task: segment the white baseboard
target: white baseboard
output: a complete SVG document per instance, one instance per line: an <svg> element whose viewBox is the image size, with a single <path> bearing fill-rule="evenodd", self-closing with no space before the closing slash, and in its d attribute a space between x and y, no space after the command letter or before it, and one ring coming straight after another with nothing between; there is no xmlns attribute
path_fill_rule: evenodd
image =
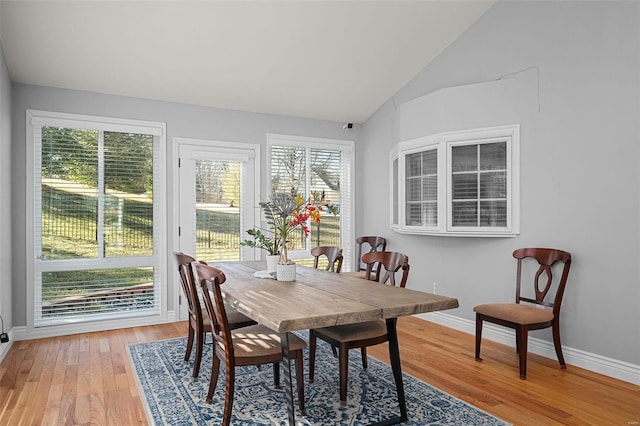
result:
<svg viewBox="0 0 640 426"><path fill-rule="evenodd" d="M637 365L572 348L563 346L563 352L566 363L633 384L640 385L640 365ZM434 312L436 313L421 314L416 316L423 319L467 333L475 336L475 321L463 319L446 313ZM503 327L495 326L484 323L482 337L515 348L515 332ZM530 337L528 344L528 351L538 355L557 360L554 347L552 342ZM473 351L474 347L469 349Z"/></svg>
<svg viewBox="0 0 640 426"><path fill-rule="evenodd" d="M9 342L5 343L0 343L0 363L4 359L7 354L9 350L12 346L14 341L14 336L13 329L8 332Z"/></svg>
<svg viewBox="0 0 640 426"><path fill-rule="evenodd" d="M133 327L161 324L171 322L175 322L175 315L174 311L168 311L164 314L145 317L138 317L122 319L69 324L42 327L29 329L25 326L14 327L13 330L15 336L15 340L25 340L75 334L110 330Z"/></svg>
<svg viewBox="0 0 640 426"><path fill-rule="evenodd" d="M5 357L15 341L75 334L116 329L159 324L170 322L176 322L176 313L173 311L167 311L165 315L109 321L91 322L80 324L71 324L59 326L46 327L35 329L29 331L26 326L13 327L9 332L9 343L0 343L0 363Z"/></svg>

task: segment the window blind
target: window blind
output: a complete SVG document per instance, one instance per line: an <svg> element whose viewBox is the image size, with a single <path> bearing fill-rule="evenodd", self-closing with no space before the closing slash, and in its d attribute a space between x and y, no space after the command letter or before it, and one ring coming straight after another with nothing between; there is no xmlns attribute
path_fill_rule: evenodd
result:
<svg viewBox="0 0 640 426"><path fill-rule="evenodd" d="M41 117L33 121L34 149L34 325L39 326L71 322L154 314L160 311L161 280L159 240L160 235L157 202L154 198L154 189L160 175L160 149L157 129L150 134L114 131L107 121L100 130L97 122L85 123L81 121ZM119 123L116 129L135 130L141 129Z"/></svg>

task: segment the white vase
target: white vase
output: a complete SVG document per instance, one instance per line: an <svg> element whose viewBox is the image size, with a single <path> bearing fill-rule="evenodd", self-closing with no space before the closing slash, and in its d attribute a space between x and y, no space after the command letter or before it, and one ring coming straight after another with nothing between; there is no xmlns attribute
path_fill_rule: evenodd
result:
<svg viewBox="0 0 640 426"><path fill-rule="evenodd" d="M296 264L277 264L276 279L279 281L295 281L296 277Z"/></svg>
<svg viewBox="0 0 640 426"><path fill-rule="evenodd" d="M267 272L272 273L276 273L276 267L278 263L280 256L281 255L267 255L266 258L267 268Z"/></svg>

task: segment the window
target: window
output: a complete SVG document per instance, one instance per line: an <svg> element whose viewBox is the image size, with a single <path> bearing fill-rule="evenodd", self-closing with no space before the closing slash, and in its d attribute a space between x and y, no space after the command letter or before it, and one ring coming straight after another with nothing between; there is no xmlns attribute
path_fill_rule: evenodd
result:
<svg viewBox="0 0 640 426"><path fill-rule="evenodd" d="M34 327L138 316L157 315L161 312L160 301L164 273L161 258L164 248L162 196L164 179L160 171L164 169L164 124L34 111L27 111L28 132L33 155L33 180L31 187L33 234L30 243L32 277L29 281Z"/></svg>
<svg viewBox="0 0 640 426"><path fill-rule="evenodd" d="M519 135L519 126L515 125L438 134L400 143L391 156L392 173L399 175L393 179L396 188L392 190L392 218L397 218L397 225L392 220L392 229L404 233L469 236L504 236L519 234L519 195L518 191Z"/></svg>
<svg viewBox="0 0 640 426"><path fill-rule="evenodd" d="M337 206L338 214L335 216L330 213L324 214L319 224L310 226L310 234L306 239L302 232L297 240L291 243L289 257L300 259L310 259L310 248L326 245L342 247L346 268L351 256L351 245L354 239L351 225L352 199L351 177L353 144L352 142L278 135L268 135L268 150L270 177L270 193L298 193L308 195L313 191L325 191L327 199Z"/></svg>

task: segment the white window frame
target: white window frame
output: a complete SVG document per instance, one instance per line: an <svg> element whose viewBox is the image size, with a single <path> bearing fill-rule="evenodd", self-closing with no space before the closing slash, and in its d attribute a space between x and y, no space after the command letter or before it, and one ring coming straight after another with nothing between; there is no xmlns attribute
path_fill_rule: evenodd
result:
<svg viewBox="0 0 640 426"><path fill-rule="evenodd" d="M399 155L398 144L390 151L389 160L389 167L390 173L389 177L390 187L390 214L389 218L390 222L390 228L393 230L398 230L400 221L399 212L400 197L399 192L400 187L398 181L400 177L399 172Z"/></svg>
<svg viewBox="0 0 640 426"><path fill-rule="evenodd" d="M26 338L34 338L81 332L87 332L134 326L154 324L166 321L167 313L166 299L167 267L164 254L167 246L166 191L166 123L44 111L26 110L26 140L27 162L26 166L27 208L28 225L26 231L26 248L27 284L26 293L27 323ZM34 201L39 192L40 178L40 171L37 167L36 148L36 129L49 125L63 127L91 129L104 131L131 132L154 135L154 162L158 162L156 170L158 174L154 182L154 236L154 249L152 255L120 259L76 259L43 262L39 257L35 243L35 238L40 229L39 219L41 212L36 211ZM95 315L79 318L56 319L48 325L42 324L37 325L36 308L36 300L39 290L36 286L36 275L46 271L61 270L65 268L64 263L79 269L97 269L107 267L154 267L156 278L159 282L154 282L154 296L157 304L155 310L136 313L128 313L120 317L116 314Z"/></svg>
<svg viewBox="0 0 640 426"><path fill-rule="evenodd" d="M391 223L391 229L398 233L451 236L502 237L513 237L520 233L520 198L519 153L520 136L519 124L493 127L441 133L401 142L390 152L390 166L393 174L393 162L397 157L398 165L397 189L399 197L398 212L394 212L393 197L393 189L391 193L391 217L397 214L398 224ZM452 222L452 188L451 149L455 146L489 143L505 141L507 145L507 225L503 227L453 227ZM406 223L406 156L430 149L438 149L438 183L437 187L438 209L438 220L436 226L413 226Z"/></svg>
<svg viewBox="0 0 640 426"><path fill-rule="evenodd" d="M341 187L341 193L344 198L340 202L340 216L341 244L344 259L343 270L351 270L355 236L353 212L354 212L354 145L353 141L275 134L267 134L267 166L266 170L267 182L267 194L271 194L271 146L287 146L314 149L324 149L341 151L342 160L340 181ZM287 251L290 259L305 259L311 257L310 250ZM266 199L263 195L260 199Z"/></svg>

